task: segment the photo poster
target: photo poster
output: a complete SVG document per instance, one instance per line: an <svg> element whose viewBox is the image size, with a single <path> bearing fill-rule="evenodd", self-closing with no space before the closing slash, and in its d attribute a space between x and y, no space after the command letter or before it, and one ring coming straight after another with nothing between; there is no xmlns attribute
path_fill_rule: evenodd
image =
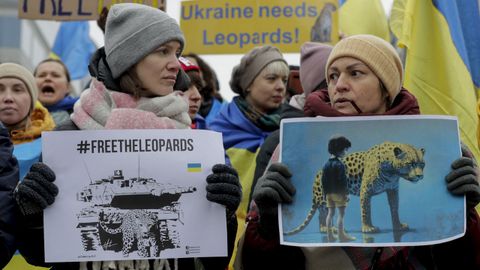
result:
<svg viewBox="0 0 480 270"><path fill-rule="evenodd" d="M55 202L44 211L45 257L47 262L122 260L158 258L204 257L227 256L227 232L224 206L206 200L206 179L215 164L224 163L225 159L221 133L201 130L173 130L113 130L91 131L56 131L43 133L43 160L56 174L55 183L60 190Z"/></svg>
<svg viewBox="0 0 480 270"><path fill-rule="evenodd" d="M457 118L448 116L396 116L358 117L310 118L300 118L283 120L281 126L281 160L292 172L292 182L297 189L292 204L282 204L279 208L280 239L282 244L300 246L400 246L423 245L441 243L461 237L465 232L465 197L451 195L446 187L445 176L451 171L451 163L461 156ZM346 168L346 175L357 175L357 181L350 176L348 186L349 193L344 216L344 228L347 235L356 239L350 239L340 234L337 225L342 199L332 219L332 237L327 234L326 219L328 212L324 198L317 183L322 183L319 173L323 173L324 166L331 156L328 150L329 139L343 135L350 141L351 145L342 161ZM394 199L395 190L398 190L398 206L391 209L398 209L398 215L392 214L387 193ZM363 191L359 182L370 178ZM364 209L365 217L363 223L361 209ZM364 200L360 199L363 193Z"/></svg>

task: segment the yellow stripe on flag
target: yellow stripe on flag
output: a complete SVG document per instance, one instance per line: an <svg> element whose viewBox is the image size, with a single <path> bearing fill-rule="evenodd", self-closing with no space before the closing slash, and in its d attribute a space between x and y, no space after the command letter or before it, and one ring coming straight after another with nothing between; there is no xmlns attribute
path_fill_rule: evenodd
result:
<svg viewBox="0 0 480 270"><path fill-rule="evenodd" d="M390 42L390 35L387 18L381 2L380 0L348 0L339 8L339 27L341 32L347 36L358 34L369 34L377 36L389 42Z"/></svg>
<svg viewBox="0 0 480 270"><path fill-rule="evenodd" d="M467 67L459 54L451 37L451 33L447 22L442 13L433 5L432 1L396 0L392 14L397 19L391 22L392 29L399 39L398 45L406 48L405 75L404 86L416 96L419 102L422 114L454 115L458 117L461 136L462 141L467 145L476 157L480 158L477 142L477 123L475 87Z"/></svg>

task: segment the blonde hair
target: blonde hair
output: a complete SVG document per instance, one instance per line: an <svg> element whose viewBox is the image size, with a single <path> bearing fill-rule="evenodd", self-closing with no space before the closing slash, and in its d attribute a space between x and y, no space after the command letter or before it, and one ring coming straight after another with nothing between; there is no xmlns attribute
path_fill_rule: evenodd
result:
<svg viewBox="0 0 480 270"><path fill-rule="evenodd" d="M267 65L264 69L267 73L276 74L280 75L281 76L286 76L288 77L290 71L288 66L285 62L281 61L274 61Z"/></svg>

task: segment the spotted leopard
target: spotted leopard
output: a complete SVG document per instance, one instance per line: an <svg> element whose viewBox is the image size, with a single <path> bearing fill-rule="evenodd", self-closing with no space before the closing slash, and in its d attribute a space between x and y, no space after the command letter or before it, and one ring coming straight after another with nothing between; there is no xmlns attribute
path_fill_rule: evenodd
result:
<svg viewBox="0 0 480 270"><path fill-rule="evenodd" d="M394 230L408 230L408 225L400 222L399 213L399 179L402 178L410 182L415 183L423 178L423 170L425 165L424 158L425 150L422 148L419 149L407 144L391 142L385 142L371 147L368 151L354 152L341 159L345 164L347 173L349 194L360 196L362 232L371 233L378 232L379 228L372 225L371 212L371 197L386 191L390 209L393 227ZM325 197L323 193L321 182L322 170L317 173L313 186L313 191L312 206L306 218L302 224L292 230L284 233L287 235L298 233L306 227L312 219L318 208L319 214L320 230L326 233L326 217L327 213Z"/></svg>
<svg viewBox="0 0 480 270"><path fill-rule="evenodd" d="M100 221L99 223L103 230L110 234L117 234L122 233L122 251L124 256L128 257L133 248L134 243L136 243L138 251L138 255L143 257L158 256L160 255L160 250L157 243L157 239L155 231L155 227L157 223L157 217L146 210L140 209L132 210L125 213L122 217L122 224L117 228L113 229L108 227L107 223Z"/></svg>

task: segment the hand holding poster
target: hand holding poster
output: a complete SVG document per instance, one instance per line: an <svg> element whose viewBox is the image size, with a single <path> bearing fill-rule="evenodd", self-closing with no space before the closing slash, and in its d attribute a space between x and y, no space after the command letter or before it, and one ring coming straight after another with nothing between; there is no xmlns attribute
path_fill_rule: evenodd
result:
<svg viewBox="0 0 480 270"><path fill-rule="evenodd" d="M48 132L43 134L43 161L55 171L59 193L54 204L45 211L44 219L45 235L45 258L47 262L114 260L131 259L226 256L227 250L225 211L224 207L206 200L206 178L214 164L224 163L224 154L221 134L212 131L188 130L106 130L102 131L74 131Z"/></svg>
<svg viewBox="0 0 480 270"><path fill-rule="evenodd" d="M447 190L444 178L450 170L450 164L461 155L457 120L452 117L420 116L383 116L377 117L296 118L282 121L281 132L281 159L292 171L292 182L297 190L292 204L281 205L279 219L282 244L302 246L403 246L433 244L447 241L463 236L465 229L465 201L463 197L455 197Z"/></svg>

